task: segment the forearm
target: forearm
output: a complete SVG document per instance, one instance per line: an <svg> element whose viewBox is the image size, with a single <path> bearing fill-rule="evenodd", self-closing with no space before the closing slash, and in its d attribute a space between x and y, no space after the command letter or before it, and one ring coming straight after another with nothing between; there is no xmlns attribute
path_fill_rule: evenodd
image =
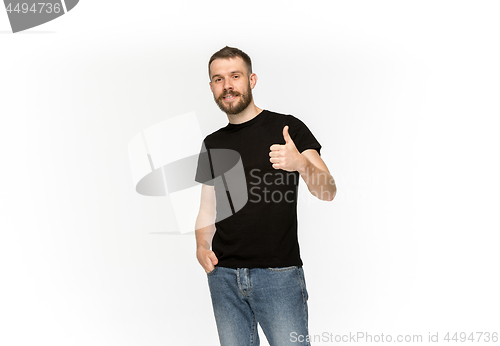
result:
<svg viewBox="0 0 500 346"><path fill-rule="evenodd" d="M333 200L335 196L337 191L336 186L334 179L330 173L317 167L309 160L305 156L301 154L303 162L298 171L301 176L307 185L310 192L315 196L322 200L329 201Z"/></svg>
<svg viewBox="0 0 500 346"><path fill-rule="evenodd" d="M196 227L195 233L197 246L196 251L196 256L198 261L207 274L208 273L213 270L215 265L219 262L214 252L211 250L212 240L216 230L214 222L214 218L207 215L199 214L196 223Z"/></svg>
<svg viewBox="0 0 500 346"><path fill-rule="evenodd" d="M214 220L206 215L199 214L197 218L195 226L195 230L196 244L197 248L202 247L206 249L211 249L212 240L216 230Z"/></svg>

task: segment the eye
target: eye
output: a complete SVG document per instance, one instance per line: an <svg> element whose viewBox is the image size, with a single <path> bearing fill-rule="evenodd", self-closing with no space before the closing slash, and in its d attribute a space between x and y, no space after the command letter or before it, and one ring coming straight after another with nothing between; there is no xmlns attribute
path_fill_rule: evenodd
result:
<svg viewBox="0 0 500 346"><path fill-rule="evenodd" d="M233 78L237 79L238 77L239 79L239 75L234 75Z"/></svg>

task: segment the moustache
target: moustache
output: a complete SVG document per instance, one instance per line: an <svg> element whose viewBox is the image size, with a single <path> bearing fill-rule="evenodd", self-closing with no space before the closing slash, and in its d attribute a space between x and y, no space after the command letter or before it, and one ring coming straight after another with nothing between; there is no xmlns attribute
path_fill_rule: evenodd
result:
<svg viewBox="0 0 500 346"><path fill-rule="evenodd" d="M218 100L222 100L224 97L229 96L239 96L242 94L236 91L228 91L230 92L225 92L218 97Z"/></svg>

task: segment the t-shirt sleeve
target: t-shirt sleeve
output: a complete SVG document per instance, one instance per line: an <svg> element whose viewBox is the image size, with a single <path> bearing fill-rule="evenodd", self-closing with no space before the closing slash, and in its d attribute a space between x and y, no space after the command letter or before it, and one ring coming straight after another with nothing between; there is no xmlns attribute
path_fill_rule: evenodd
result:
<svg viewBox="0 0 500 346"><path fill-rule="evenodd" d="M289 114L289 118L287 124L285 124L289 126L289 133L297 149L300 153L308 149L313 149L317 150L318 154L321 155L320 151L322 146L321 145L306 125L299 119Z"/></svg>
<svg viewBox="0 0 500 346"><path fill-rule="evenodd" d="M195 177L195 181L204 184L212 186L214 185L214 180L211 163L210 162L210 157L208 152L206 148L205 141L203 141L199 156L198 157L198 161L196 173Z"/></svg>

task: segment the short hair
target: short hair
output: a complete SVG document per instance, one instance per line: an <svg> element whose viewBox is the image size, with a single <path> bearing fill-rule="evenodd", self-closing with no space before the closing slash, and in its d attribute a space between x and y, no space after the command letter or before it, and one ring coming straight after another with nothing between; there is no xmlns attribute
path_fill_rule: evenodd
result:
<svg viewBox="0 0 500 346"><path fill-rule="evenodd" d="M242 58L246 65L249 76L252 72L252 66L250 57L244 52L237 48L226 46L213 54L209 61L208 65L209 79L210 77L210 66L213 61L217 59L226 59L238 57Z"/></svg>

